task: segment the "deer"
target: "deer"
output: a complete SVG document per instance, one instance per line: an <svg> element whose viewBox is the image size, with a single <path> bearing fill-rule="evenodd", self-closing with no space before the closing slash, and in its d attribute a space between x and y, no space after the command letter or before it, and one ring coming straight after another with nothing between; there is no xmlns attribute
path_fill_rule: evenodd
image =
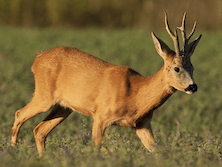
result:
<svg viewBox="0 0 222 167"><path fill-rule="evenodd" d="M45 119L35 127L33 131L38 153L41 158L45 145L46 138L51 131L64 120L74 111L93 117L92 140L96 145L101 147L103 135L106 128L111 125L115 125L125 127L130 127L134 129L138 137L149 152L154 152L158 144L155 142L151 126L152 117L154 110L161 106L168 98L178 90L188 94L192 94L196 92L198 87L193 78L193 68L190 58L201 38L202 34L193 41L189 43L190 39L194 33L196 28L196 21L189 35L187 37L185 28L186 12L183 15L181 27L177 27L181 32L183 46L180 51L177 29L173 32L169 26L167 13L165 11L165 27L167 32L173 41L175 51L171 50L167 45L152 32L151 33L152 39L157 52L165 62L157 73L150 77L145 77L127 66L112 64L81 51L73 47L56 47L49 50L38 53L31 68L35 79L35 90L31 101L26 106L15 113L15 120L12 128L11 139L11 145L15 146L21 126L29 119L43 112L51 111Z"/></svg>

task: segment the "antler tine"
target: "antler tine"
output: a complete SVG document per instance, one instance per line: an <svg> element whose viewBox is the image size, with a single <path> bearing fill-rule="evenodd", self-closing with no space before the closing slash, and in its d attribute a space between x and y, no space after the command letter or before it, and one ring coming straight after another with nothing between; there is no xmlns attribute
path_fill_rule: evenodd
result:
<svg viewBox="0 0 222 167"><path fill-rule="evenodd" d="M190 37L191 38L195 31L196 27L196 20L195 22L192 29L191 33L188 35L187 39L189 42Z"/></svg>
<svg viewBox="0 0 222 167"><path fill-rule="evenodd" d="M188 42L194 33L196 28L196 21L194 24L191 32L188 36L187 38L186 33L185 23L186 17L186 11L183 16L182 22L182 26L177 28L180 29L182 37L183 45L183 49L184 55L188 55L188 47L187 49L188 45Z"/></svg>
<svg viewBox="0 0 222 167"><path fill-rule="evenodd" d="M172 39L174 44L175 51L177 55L180 55L180 49L179 44L177 31L175 29L175 35L173 32L170 28L169 26L167 14L165 11L165 27L168 33Z"/></svg>
<svg viewBox="0 0 222 167"><path fill-rule="evenodd" d="M181 29L183 29L181 28L185 29L185 25L186 17L186 13L185 11L182 19L182 26L177 28Z"/></svg>
<svg viewBox="0 0 222 167"><path fill-rule="evenodd" d="M165 11L165 26L168 33L171 37L171 38L175 37L174 33L172 31L169 26L168 21L167 13Z"/></svg>
<svg viewBox="0 0 222 167"><path fill-rule="evenodd" d="M180 27L178 27L178 29L183 30L185 30L185 25L186 15L186 11L183 16L182 22L182 26Z"/></svg>
<svg viewBox="0 0 222 167"><path fill-rule="evenodd" d="M181 27L177 27L179 30L180 28L183 43L183 51L187 50L185 48L187 45L188 39L187 41L186 34L185 24L186 18L186 11L183 16L182 23Z"/></svg>

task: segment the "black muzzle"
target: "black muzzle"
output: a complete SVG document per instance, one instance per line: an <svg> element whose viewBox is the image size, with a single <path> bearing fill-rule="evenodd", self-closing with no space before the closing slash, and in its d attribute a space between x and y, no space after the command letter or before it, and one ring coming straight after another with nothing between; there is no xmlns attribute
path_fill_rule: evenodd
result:
<svg viewBox="0 0 222 167"><path fill-rule="evenodd" d="M189 91L193 92L193 93L197 91L197 87L198 88L196 84L191 84L193 85L189 85L185 90L185 91Z"/></svg>

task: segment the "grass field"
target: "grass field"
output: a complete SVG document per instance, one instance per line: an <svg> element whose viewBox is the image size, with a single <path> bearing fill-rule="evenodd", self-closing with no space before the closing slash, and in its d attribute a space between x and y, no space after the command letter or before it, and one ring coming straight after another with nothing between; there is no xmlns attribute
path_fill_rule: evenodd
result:
<svg viewBox="0 0 222 167"><path fill-rule="evenodd" d="M160 69L163 64L162 58L156 53L151 38L150 31L140 30L135 31L125 30L110 30L88 29L82 30L28 29L17 29L10 27L0 27L0 145L0 166L29 167L39 166L44 167L48 166L61 167L81 166L85 167L118 166L130 167L137 166L190 166L222 166L222 54L222 49L221 45L222 33L202 32L203 36L192 57L192 62L195 68L194 77L199 89L194 95L188 95L178 91L162 106L154 112L152 123L153 130L156 141L163 145L165 149L157 151L157 153L149 153L144 147L135 133L133 129L113 126L109 127L106 131L103 140L106 147L110 154L98 150L91 141L92 118L74 112L66 120L50 133L46 141L46 151L44 151L42 159L38 157L37 151L32 131L36 125L44 119L48 114L48 112L39 115L26 122L21 129L19 136L18 145L14 148L10 148L10 138L11 128L14 121L14 113L19 109L26 105L31 99L34 88L34 78L30 69L35 57L38 52L58 46L73 46L107 61L117 64L128 65L145 76L151 76ZM155 34L172 47L172 41L166 32L158 32ZM198 36L200 32L196 32L194 36Z"/></svg>

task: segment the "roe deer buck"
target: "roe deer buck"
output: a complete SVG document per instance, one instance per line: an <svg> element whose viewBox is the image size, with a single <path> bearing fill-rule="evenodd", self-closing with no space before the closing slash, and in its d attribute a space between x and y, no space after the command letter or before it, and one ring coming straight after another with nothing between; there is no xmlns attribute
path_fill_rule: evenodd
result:
<svg viewBox="0 0 222 167"><path fill-rule="evenodd" d="M155 143L151 128L150 122L152 118L153 111L160 106L177 90L192 94L197 91L197 86L193 78L193 67L190 61L190 57L193 53L197 44L201 38L201 35L192 42L188 44L188 42L195 30L196 21L191 32L187 38L185 28L185 23L186 13L184 13L180 29L182 34L183 46L182 50L180 50L177 31L172 32L168 23L167 15L165 12L165 22L166 30L173 40L175 52L170 49L163 41L156 37L154 33L151 33L155 47L158 53L164 59L164 65L153 77L144 77L135 71L125 66L110 64L95 57L71 47L58 47L39 53L36 58L32 67L35 79L35 90L33 98L29 104L15 113L15 121L12 130L12 135L11 142L12 146L16 144L18 134L21 127L24 122L38 114L48 111L53 106L55 106L50 113L33 131L39 155L41 156L44 148L46 138L50 131L65 119L75 110L86 115L93 117L94 121L92 131L92 139L96 146L101 144L104 131L108 126L113 124L126 127L133 127L144 145L151 152L155 150Z"/></svg>

